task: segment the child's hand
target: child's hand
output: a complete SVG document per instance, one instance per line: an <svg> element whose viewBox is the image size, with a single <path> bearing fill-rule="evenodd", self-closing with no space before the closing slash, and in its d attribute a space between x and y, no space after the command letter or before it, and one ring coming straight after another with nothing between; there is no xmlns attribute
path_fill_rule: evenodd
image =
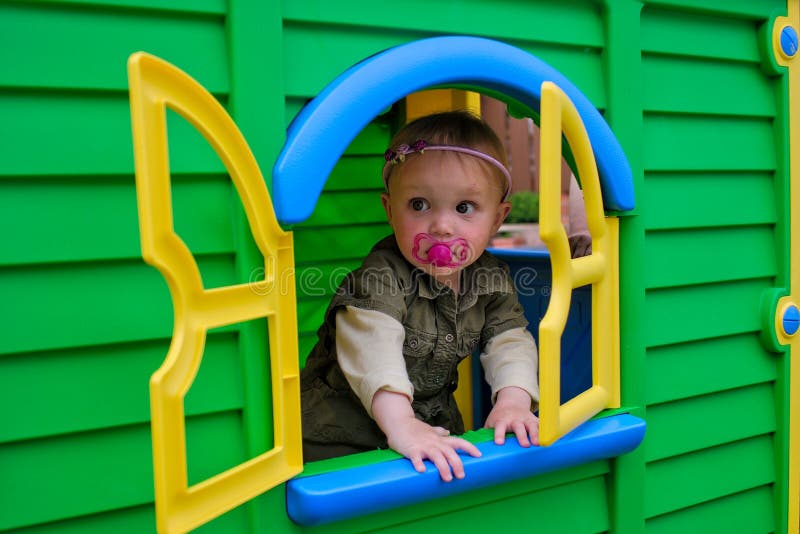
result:
<svg viewBox="0 0 800 534"><path fill-rule="evenodd" d="M457 451L461 450L475 457L481 456L480 451L471 443L461 438L450 436L448 431L441 427L433 427L415 418L409 399L404 395L382 390L377 392L373 398L372 407L375 420L386 435L390 447L410 460L416 471L425 473L426 469L423 460L428 459L436 466L443 481L448 482L454 478L461 479L465 476L463 463Z"/></svg>
<svg viewBox="0 0 800 534"><path fill-rule="evenodd" d="M482 454L473 444L461 438L450 436L448 431L441 427L433 427L413 417L397 422L387 435L389 446L394 450L407 457L418 472L426 472L423 460L428 459L435 465L443 481L448 482L454 477L461 480L465 475L463 464L457 450L465 451L472 456L478 457Z"/></svg>
<svg viewBox="0 0 800 534"><path fill-rule="evenodd" d="M568 239L571 251L571 258L577 258L590 255L592 252L592 241L591 236L588 232L580 232L569 236Z"/></svg>
<svg viewBox="0 0 800 534"><path fill-rule="evenodd" d="M531 397L526 391L520 388L511 386L501 389L498 393L496 402L485 423L486 428L494 428L494 442L499 445L504 444L506 432L513 432L521 446L528 447L532 444L539 445L538 432L538 419L531 411Z"/></svg>

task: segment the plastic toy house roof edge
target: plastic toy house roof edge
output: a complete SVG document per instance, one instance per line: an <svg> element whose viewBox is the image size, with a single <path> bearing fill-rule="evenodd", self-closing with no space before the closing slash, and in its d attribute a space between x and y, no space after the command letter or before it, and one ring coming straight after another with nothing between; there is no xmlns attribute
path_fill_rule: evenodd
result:
<svg viewBox="0 0 800 534"><path fill-rule="evenodd" d="M466 85L489 90L506 95L537 111L542 81L553 81L564 91L579 111L595 153L606 210L627 211L634 208L633 180L630 167L619 143L605 120L581 91L555 69L521 49L490 39L460 36L447 36L425 39L398 46L375 55L350 68L333 81L299 113L289 128L285 145L273 168L273 200L278 218L283 223L300 223L310 216L330 172L353 138L379 113L408 94L433 86Z"/></svg>

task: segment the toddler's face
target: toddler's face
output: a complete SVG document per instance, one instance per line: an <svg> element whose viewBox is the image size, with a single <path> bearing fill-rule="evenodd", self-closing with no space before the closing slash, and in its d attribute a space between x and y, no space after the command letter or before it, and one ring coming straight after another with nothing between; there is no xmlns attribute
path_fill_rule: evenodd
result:
<svg viewBox="0 0 800 534"><path fill-rule="evenodd" d="M411 157L396 169L389 180L389 194L382 195L382 201L401 251L406 259L444 284L458 276L459 271L475 261L482 253L510 210L510 202L500 202L505 184L489 173L476 158L449 152L430 151ZM444 244L451 249L452 257L438 261L440 247L436 247L437 243Z"/></svg>

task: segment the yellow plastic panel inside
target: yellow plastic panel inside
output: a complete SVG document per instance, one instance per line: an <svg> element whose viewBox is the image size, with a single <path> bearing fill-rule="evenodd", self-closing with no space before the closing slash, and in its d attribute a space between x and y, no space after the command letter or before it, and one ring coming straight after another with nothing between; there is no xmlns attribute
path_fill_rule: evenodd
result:
<svg viewBox="0 0 800 534"><path fill-rule="evenodd" d="M605 217L597 169L591 145L577 110L567 96L553 82L544 82L541 89L540 194L540 234L550 253L553 279L549 305L540 325L540 442L547 446L603 409L619 406L618 239L616 219ZM592 386L564 404L560 404L560 374L561 340L570 307L572 289L592 284ZM560 209L562 131L574 155L583 187L588 226L592 239L592 255L572 259L566 231L562 223Z"/></svg>
<svg viewBox="0 0 800 534"><path fill-rule="evenodd" d="M280 288L276 278L293 270L293 236L279 228L264 181L247 143L223 107L194 80L174 66L142 52L131 55L128 66L142 254L145 261L159 270L169 286L174 308L174 331L171 345L163 365L151 376L150 387L156 514L158 532L172 533L189 531L296 475L302 468L298 357L294 284ZM271 450L192 486L188 487L185 425L183 400L201 364L207 329L265 317L268 322L273 399L274 446ZM178 113L204 135L224 163L242 201L255 242L264 256L264 281L209 289L204 289L197 264L187 246L174 231L166 124L166 107Z"/></svg>

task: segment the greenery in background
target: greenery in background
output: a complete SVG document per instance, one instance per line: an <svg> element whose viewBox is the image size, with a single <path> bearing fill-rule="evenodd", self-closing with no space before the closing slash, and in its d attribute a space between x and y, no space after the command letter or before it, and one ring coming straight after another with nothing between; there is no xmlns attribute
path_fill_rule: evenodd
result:
<svg viewBox="0 0 800 534"><path fill-rule="evenodd" d="M538 222L539 216L539 196L537 192L529 191L520 191L510 195L509 200L513 206L505 222L509 224Z"/></svg>

